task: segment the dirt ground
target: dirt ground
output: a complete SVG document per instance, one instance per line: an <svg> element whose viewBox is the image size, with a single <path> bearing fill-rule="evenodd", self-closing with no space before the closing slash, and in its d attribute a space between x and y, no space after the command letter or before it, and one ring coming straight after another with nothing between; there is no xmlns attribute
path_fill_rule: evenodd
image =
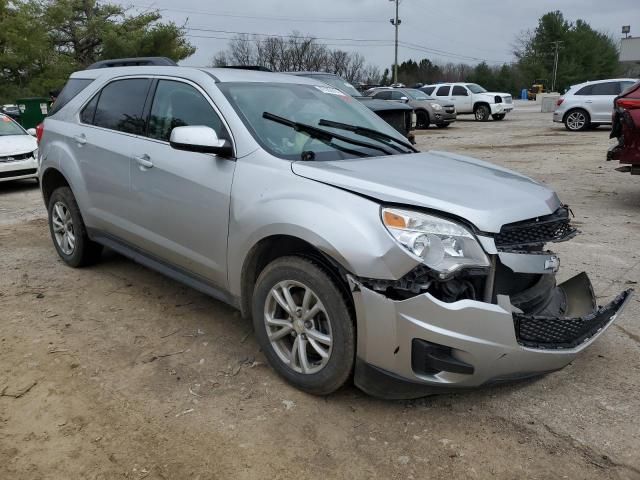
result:
<svg viewBox="0 0 640 480"><path fill-rule="evenodd" d="M501 478L640 479L640 303L635 297L624 315L576 361L563 370L534 381L461 394L436 396L414 401L389 402L372 399L351 386L325 399L306 395L285 384L266 366L252 335L250 324L228 307L110 252L93 268L74 270L63 265L52 247L39 191L32 182L0 184L0 475L0 479L196 479L363 478L408 479L431 478ZM523 172L552 186L573 209L582 235L554 249L562 256L561 280L585 269L589 273L602 303L640 280L640 178L613 171L616 165L603 161L609 141L607 128L573 135L551 121L550 116L527 104L500 122L477 123L465 118L447 130L430 129L417 137L421 149L449 150L485 159Z"/></svg>

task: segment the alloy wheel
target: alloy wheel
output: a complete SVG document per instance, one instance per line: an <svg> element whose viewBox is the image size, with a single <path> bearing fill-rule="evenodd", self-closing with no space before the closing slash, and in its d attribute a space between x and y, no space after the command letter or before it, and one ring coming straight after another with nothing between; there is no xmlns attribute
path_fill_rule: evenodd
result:
<svg viewBox="0 0 640 480"><path fill-rule="evenodd" d="M586 116L583 112L579 111L574 112L570 113L566 120L567 125L570 130L582 130L585 126L587 121Z"/></svg>
<svg viewBox="0 0 640 480"><path fill-rule="evenodd" d="M52 227L56 242L61 251L66 255L72 255L75 248L76 240L72 217L68 207L62 202L59 201L54 204L52 211Z"/></svg>
<svg viewBox="0 0 640 480"><path fill-rule="evenodd" d="M313 374L318 372L326 366L331 356L333 341L331 325L331 320L324 306L316 294L309 287L298 281L288 280L277 283L270 291L265 301L264 312L264 320L269 341L273 349L280 359L284 363L293 371L304 374Z"/></svg>

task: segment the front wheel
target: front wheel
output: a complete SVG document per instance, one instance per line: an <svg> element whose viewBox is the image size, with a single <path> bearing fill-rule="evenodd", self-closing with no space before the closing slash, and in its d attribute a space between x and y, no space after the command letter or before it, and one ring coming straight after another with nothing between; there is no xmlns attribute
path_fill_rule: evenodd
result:
<svg viewBox="0 0 640 480"><path fill-rule="evenodd" d="M437 128L441 128L442 129L446 128L450 126L450 123L443 123L439 124L436 124Z"/></svg>
<svg viewBox="0 0 640 480"><path fill-rule="evenodd" d="M416 129L428 129L430 124L430 120L428 112L420 111L416 113Z"/></svg>
<svg viewBox="0 0 640 480"><path fill-rule="evenodd" d="M502 121L505 117L507 115L503 114L493 114L492 117L494 121Z"/></svg>
<svg viewBox="0 0 640 480"><path fill-rule="evenodd" d="M272 262L260 274L254 289L252 311L254 328L258 343L274 370L291 384L306 392L319 395L326 395L335 391L345 383L351 374L355 356L355 328L345 296L326 271L314 261L299 257L283 257Z"/></svg>
<svg viewBox="0 0 640 480"><path fill-rule="evenodd" d="M474 109L475 119L478 121L487 122L491 114L490 108L486 105L479 105Z"/></svg>

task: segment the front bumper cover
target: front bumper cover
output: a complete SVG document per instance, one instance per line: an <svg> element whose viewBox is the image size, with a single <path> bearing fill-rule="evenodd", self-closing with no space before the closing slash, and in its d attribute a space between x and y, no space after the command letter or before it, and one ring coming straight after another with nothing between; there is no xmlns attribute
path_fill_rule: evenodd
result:
<svg viewBox="0 0 640 480"><path fill-rule="evenodd" d="M523 315L512 306L508 297L499 296L498 305L471 300L463 300L452 303L445 303L426 293L401 301L393 300L366 287L355 278L348 276L357 314L358 341L355 380L357 386L371 395L383 398L415 398L431 394L531 377L563 368L607 329L623 310L633 291L628 289L606 306L594 309L595 301L590 282L585 274L581 274L557 287L566 297L566 317L541 316L531 317ZM416 368L416 357L413 352L416 339L436 348L426 355L439 361L437 368ZM449 370L438 370L443 366Z"/></svg>

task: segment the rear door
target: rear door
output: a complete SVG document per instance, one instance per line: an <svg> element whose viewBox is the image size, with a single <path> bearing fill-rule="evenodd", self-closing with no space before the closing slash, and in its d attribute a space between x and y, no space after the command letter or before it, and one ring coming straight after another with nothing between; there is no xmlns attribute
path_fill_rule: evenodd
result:
<svg viewBox="0 0 640 480"><path fill-rule="evenodd" d="M81 109L79 129L74 133L71 146L75 149L88 193L87 211L93 227L131 242L136 241L131 205L130 165L132 153L146 142L143 136L146 129L145 106L151 83L151 79L138 77L114 80L105 86Z"/></svg>
<svg viewBox="0 0 640 480"><path fill-rule="evenodd" d="M612 81L593 84L592 86L591 95L587 98L587 102L591 102L591 118L593 122L600 123L607 123L611 122L613 107L613 101L621 92L621 85L619 81Z"/></svg>
<svg viewBox="0 0 640 480"><path fill-rule="evenodd" d="M451 95L450 99L454 104L458 113L468 113L473 111L472 98L470 93L466 87L461 85L454 85L452 88Z"/></svg>
<svg viewBox="0 0 640 480"><path fill-rule="evenodd" d="M231 141L229 131L212 102L198 86L185 80L163 78L157 80L150 109L148 139L131 152L132 215L140 231L142 249L203 278L221 287L226 287L226 258L230 197L235 161L214 155L175 150L168 144L172 129L179 126L197 125L212 127L219 137Z"/></svg>

